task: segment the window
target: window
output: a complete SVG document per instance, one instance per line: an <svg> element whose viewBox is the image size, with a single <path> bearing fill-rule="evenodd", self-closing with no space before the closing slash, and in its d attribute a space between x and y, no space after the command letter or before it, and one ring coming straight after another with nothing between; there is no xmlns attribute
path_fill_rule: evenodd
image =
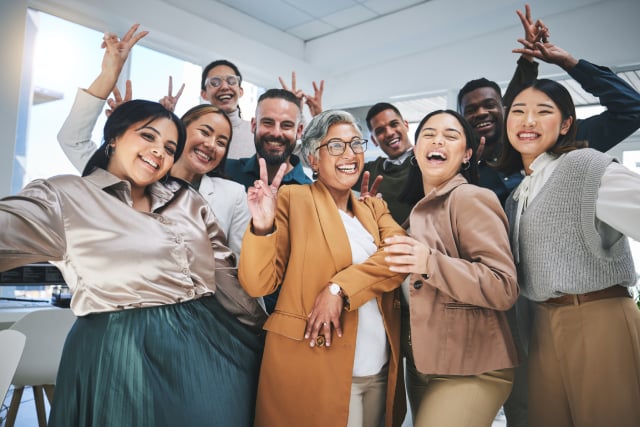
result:
<svg viewBox="0 0 640 427"><path fill-rule="evenodd" d="M24 156L17 156L16 160L25 170L22 182L14 183L17 192L25 184L37 178L47 178L57 174L79 173L68 160L57 142L57 134L71 108L78 88L87 88L99 73L103 54L100 45L103 36L101 32L34 10L30 10L28 19L32 20L34 29L27 39L34 39L32 64L31 69L22 70L26 81L30 81L33 97L29 110L21 112L19 119L26 129L26 135L22 141L18 141L18 152L24 151ZM129 77L132 81L133 97L156 101L167 94L169 75L173 78L174 95L182 84L186 85L175 112L179 117L190 108L203 102L200 96L200 82L202 66L138 45L132 49L129 60ZM253 117L258 96L264 90L249 82L243 81L244 95L240 101L243 118L248 121ZM92 138L96 144L102 143L102 129L107 117L102 113L93 131ZM122 75L121 81L127 80L127 76Z"/></svg>

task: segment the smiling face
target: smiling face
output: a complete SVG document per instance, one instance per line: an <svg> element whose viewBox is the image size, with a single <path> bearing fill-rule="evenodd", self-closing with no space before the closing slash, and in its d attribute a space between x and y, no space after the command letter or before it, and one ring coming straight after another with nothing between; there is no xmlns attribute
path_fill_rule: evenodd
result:
<svg viewBox="0 0 640 427"><path fill-rule="evenodd" d="M525 170L529 173L529 165L541 154L550 150L556 143L560 135L566 135L572 122L571 117L563 121L561 112L556 104L542 91L532 88L527 88L518 94L512 104L507 119L507 134L509 141L513 148L521 154Z"/></svg>
<svg viewBox="0 0 640 427"><path fill-rule="evenodd" d="M405 153L412 145L408 136L408 123L404 120L392 109L385 109L370 119L369 123L371 130L371 137L376 146L379 146L382 150L390 159L394 159Z"/></svg>
<svg viewBox="0 0 640 427"><path fill-rule="evenodd" d="M463 127L456 117L447 113L440 113L431 117L424 123L419 132L414 151L416 159L422 175L425 195L449 180L459 172L463 163L470 160L472 153L472 149L467 147L467 142Z"/></svg>
<svg viewBox="0 0 640 427"><path fill-rule="evenodd" d="M288 161L291 154L302 131L303 126L300 120L300 109L293 103L281 98L266 98L259 103L256 110L256 117L251 121L257 155L265 159L267 165L276 166Z"/></svg>
<svg viewBox="0 0 640 427"><path fill-rule="evenodd" d="M355 154L348 144L345 150L341 155L334 156L330 154L327 147L322 147L315 151L315 155L310 155L309 158L310 165L313 170L318 172L318 180L324 183L337 201L336 195L343 196L348 195L363 169L364 161L364 153ZM361 134L351 123L338 123L329 127L328 131L325 137L319 145L320 146L332 140L339 140L344 142L348 142L361 139Z"/></svg>
<svg viewBox="0 0 640 427"><path fill-rule="evenodd" d="M148 122L144 121L135 123L110 144L113 148L107 168L109 172L121 179L129 181L133 191L146 188L150 184L158 181L166 175L174 164L174 156L177 146L178 132L175 124L169 118L161 118Z"/></svg>
<svg viewBox="0 0 640 427"><path fill-rule="evenodd" d="M222 112L205 114L187 125L186 130L186 142L184 152L172 170L173 175L182 179L193 182L217 167L223 159L230 141L231 129L228 119L224 117Z"/></svg>
<svg viewBox="0 0 640 427"><path fill-rule="evenodd" d="M480 87L465 94L461 99L460 106L463 115L470 125L478 138L485 137L486 148L494 147L502 143L502 131L504 123L504 111L500 94L490 87Z"/></svg>
<svg viewBox="0 0 640 427"><path fill-rule="evenodd" d="M201 97L220 109L227 113L235 111L238 107L239 98L243 96L243 90L239 83L234 85L229 85L225 78L228 76L236 76L236 72L231 67L224 65L219 65L212 68L207 75L205 85L205 89L201 91ZM215 76L221 78L221 85L218 87L212 87L208 82L210 78Z"/></svg>

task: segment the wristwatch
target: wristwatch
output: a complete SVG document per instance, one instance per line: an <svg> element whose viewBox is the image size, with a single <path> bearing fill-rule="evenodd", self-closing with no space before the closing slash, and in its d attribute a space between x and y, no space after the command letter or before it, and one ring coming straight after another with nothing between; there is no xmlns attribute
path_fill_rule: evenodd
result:
<svg viewBox="0 0 640 427"><path fill-rule="evenodd" d="M343 294L341 287L337 284L335 283L331 283L329 286L329 291L331 295L340 296L344 295Z"/></svg>

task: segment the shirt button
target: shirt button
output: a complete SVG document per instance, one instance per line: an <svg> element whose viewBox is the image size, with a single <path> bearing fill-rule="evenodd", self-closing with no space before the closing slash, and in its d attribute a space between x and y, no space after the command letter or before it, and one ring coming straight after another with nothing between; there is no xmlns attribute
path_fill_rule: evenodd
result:
<svg viewBox="0 0 640 427"><path fill-rule="evenodd" d="M413 287L416 289L420 289L423 285L423 282L420 280L418 280L413 283Z"/></svg>
<svg viewBox="0 0 640 427"><path fill-rule="evenodd" d="M193 290L189 290L187 291L187 295L189 298L193 298L193 297L195 294Z"/></svg>
<svg viewBox="0 0 640 427"><path fill-rule="evenodd" d="M185 276L189 276L190 274L190 272L188 268L184 268L182 271L182 272Z"/></svg>
<svg viewBox="0 0 640 427"><path fill-rule="evenodd" d="M181 237L179 236L175 238L175 241L177 244L181 244L183 241Z"/></svg>

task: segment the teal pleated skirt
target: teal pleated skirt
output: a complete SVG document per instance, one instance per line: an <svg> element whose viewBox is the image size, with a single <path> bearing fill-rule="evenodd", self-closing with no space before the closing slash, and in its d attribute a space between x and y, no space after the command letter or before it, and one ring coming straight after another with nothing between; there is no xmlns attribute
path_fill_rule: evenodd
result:
<svg viewBox="0 0 640 427"><path fill-rule="evenodd" d="M197 300L178 304L94 314L78 318L65 341L49 422L49 427L100 426L126 427L227 426L249 427L253 425L256 391L263 339L241 324L226 311L214 297L204 297Z"/></svg>

